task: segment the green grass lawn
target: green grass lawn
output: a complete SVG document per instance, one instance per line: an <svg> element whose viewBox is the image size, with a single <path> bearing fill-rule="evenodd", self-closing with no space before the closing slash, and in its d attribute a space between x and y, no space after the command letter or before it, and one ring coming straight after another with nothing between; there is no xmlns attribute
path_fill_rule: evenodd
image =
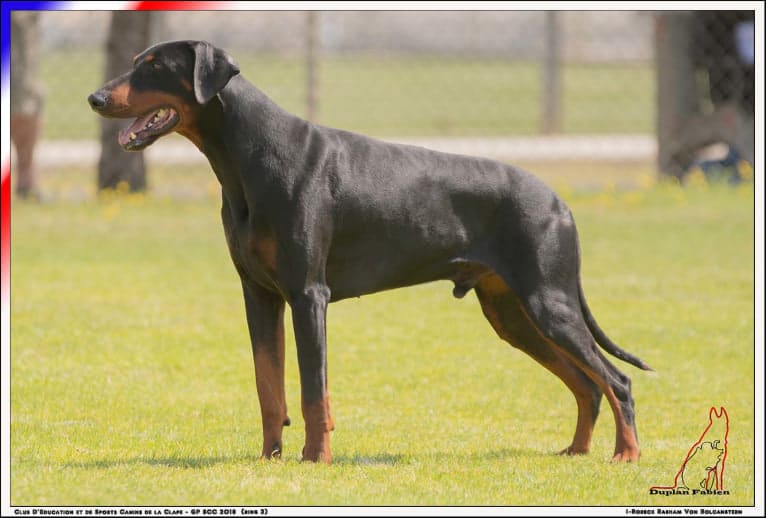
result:
<svg viewBox="0 0 766 518"><path fill-rule="evenodd" d="M559 381L519 351L499 340L483 317L474 294L455 301L449 283L436 283L332 304L328 313L329 375L336 426L332 467L298 462L303 440L297 364L292 331L287 338L287 399L293 426L285 429L285 460L273 462L260 461L260 418L239 283L227 254L215 196L180 198L156 195L91 198L79 203L59 199L43 204L12 204L11 381L11 504L16 505L609 505L752 505L754 497L753 188L682 188L662 185L640 190L565 193L582 234L584 291L601 325L619 344L646 360L657 372L647 374L614 360L632 379L643 456L638 464L611 465L615 425L605 402L589 457L562 458L553 454L571 441L576 415L574 399ZM707 411L724 404L731 420L725 483L730 496L650 496L649 486L670 484L686 453L707 424Z"/></svg>
<svg viewBox="0 0 766 518"><path fill-rule="evenodd" d="M379 136L470 135L536 134L540 131L542 76L539 64L532 62L428 56L356 56L323 56L319 69L319 123ZM654 130L653 70L650 64L612 64L592 65L566 64L562 70L562 131L566 133L648 133ZM45 139L90 139L98 137L98 119L87 106L86 97L104 83L102 54L85 51L47 53L41 63L41 78L47 89ZM233 48L232 52L246 77L284 108L305 117L305 66L301 57L250 54ZM77 63L77 74L72 74L72 63Z"/></svg>

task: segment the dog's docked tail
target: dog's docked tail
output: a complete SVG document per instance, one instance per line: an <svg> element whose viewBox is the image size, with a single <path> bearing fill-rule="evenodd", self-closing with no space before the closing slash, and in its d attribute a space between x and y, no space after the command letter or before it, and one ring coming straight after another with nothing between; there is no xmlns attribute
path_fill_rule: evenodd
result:
<svg viewBox="0 0 766 518"><path fill-rule="evenodd" d="M654 370L639 358L621 348L609 338L597 323L586 301L581 282L578 278L578 283L580 304L588 327L598 344L606 351L612 355L643 370L651 371Z"/></svg>

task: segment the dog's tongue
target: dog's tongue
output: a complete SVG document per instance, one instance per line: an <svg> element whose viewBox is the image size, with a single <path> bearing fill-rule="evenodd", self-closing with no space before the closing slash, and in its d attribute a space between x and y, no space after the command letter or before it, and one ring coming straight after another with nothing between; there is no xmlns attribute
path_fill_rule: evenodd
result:
<svg viewBox="0 0 766 518"><path fill-rule="evenodd" d="M128 127L120 131L118 137L118 142L123 147L136 138L137 134L145 128L156 112L152 112L137 119Z"/></svg>

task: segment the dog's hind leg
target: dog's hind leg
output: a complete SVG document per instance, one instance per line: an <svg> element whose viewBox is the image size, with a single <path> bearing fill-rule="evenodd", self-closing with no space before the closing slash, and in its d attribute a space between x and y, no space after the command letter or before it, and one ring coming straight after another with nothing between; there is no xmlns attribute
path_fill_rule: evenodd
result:
<svg viewBox="0 0 766 518"><path fill-rule="evenodd" d="M568 357L549 344L529 318L518 298L499 276L491 274L482 279L476 286L476 292L484 314L500 337L529 355L554 374L570 389L576 399L578 410L577 424L573 440L570 445L562 450L560 454L584 454L588 452L595 423L598 416L602 392Z"/></svg>
<svg viewBox="0 0 766 518"><path fill-rule="evenodd" d="M523 306L529 318L541 332L542 336L566 356L596 383L606 397L614 416L616 428L615 450L613 460L618 461L637 461L640 455L635 424L634 402L632 397L630 379L607 360L600 351L584 320L578 303L573 301L558 290L546 291L542 288L527 298Z"/></svg>
<svg viewBox="0 0 766 518"><path fill-rule="evenodd" d="M594 383L607 399L612 411L616 427L616 437L613 461L637 461L640 455L635 423L635 413L630 380L604 357L591 328L597 330L603 341L602 348L643 369L645 364L612 343L606 342L604 333L596 325L591 314L587 319L580 287L580 253L576 228L570 212L561 201L554 197L547 211L532 210L525 206L520 209L514 205L509 205L508 218L514 218L514 225L507 228L516 230L500 237L494 245L500 263L505 270L498 272L518 297L521 309L544 341L568 359ZM523 221L522 227L517 224L519 220Z"/></svg>
<svg viewBox="0 0 766 518"><path fill-rule="evenodd" d="M607 360L602 353L586 321L581 303L579 276L579 255L576 232L573 223L562 220L559 225L552 225L534 237L525 249L533 251L522 258L516 255L516 265L522 267L525 275L514 275L515 288L527 316L548 343L566 356L598 386L609 402L615 420L616 430L614 461L637 461L640 454L635 423L635 412L630 379Z"/></svg>

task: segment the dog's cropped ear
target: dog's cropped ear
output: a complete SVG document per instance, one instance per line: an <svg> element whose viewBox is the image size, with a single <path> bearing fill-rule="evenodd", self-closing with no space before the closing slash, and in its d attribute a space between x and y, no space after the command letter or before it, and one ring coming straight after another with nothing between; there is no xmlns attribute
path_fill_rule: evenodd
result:
<svg viewBox="0 0 766 518"><path fill-rule="evenodd" d="M226 52L206 42L201 41L192 43L195 56L193 83L195 98L199 104L204 105L213 97L225 87L229 80L240 72L239 67Z"/></svg>

